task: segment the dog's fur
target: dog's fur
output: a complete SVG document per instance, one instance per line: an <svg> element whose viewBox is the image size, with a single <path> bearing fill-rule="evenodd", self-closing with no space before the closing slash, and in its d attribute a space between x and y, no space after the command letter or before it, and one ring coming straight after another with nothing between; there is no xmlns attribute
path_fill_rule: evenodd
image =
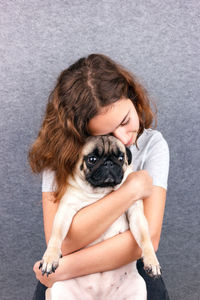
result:
<svg viewBox="0 0 200 300"><path fill-rule="evenodd" d="M95 202L113 190L118 188L132 171L131 162L131 152L119 140L112 136L100 136L96 137L89 137L85 145L73 175L69 177L67 191L61 200L54 220L51 237L41 263L42 273L51 274L58 266L59 259L61 255L61 246L64 239L67 234L74 216L80 209L90 204ZM53 288L48 289L47 295L51 295L51 300L62 299L85 299L102 299L106 300L119 299L130 299L146 299L146 288L142 278L138 273L134 262L116 270L88 275L61 282L54 283ZM147 222L143 212L143 201L138 199L123 215L119 217L101 237L88 246L95 244L127 230L130 229L142 251L142 255L145 269L151 276L160 276L160 267L150 239ZM127 217L129 222L129 227L127 223ZM62 292L62 297L58 295Z"/></svg>

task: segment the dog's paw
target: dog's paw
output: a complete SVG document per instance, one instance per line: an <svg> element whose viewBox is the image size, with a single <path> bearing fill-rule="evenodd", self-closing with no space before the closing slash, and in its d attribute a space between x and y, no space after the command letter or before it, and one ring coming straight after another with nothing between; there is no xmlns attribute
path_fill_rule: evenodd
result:
<svg viewBox="0 0 200 300"><path fill-rule="evenodd" d="M160 265L156 257L156 254L154 258L154 256L150 257L145 257L145 256L143 257L144 269L147 274L151 277L156 277L154 278L161 276L161 272L162 273Z"/></svg>
<svg viewBox="0 0 200 300"><path fill-rule="evenodd" d="M44 254L42 260L40 264L39 269L41 268L42 274L43 276L46 272L47 276L56 270L59 264L59 258L63 257L62 256L60 249L56 248L47 248L47 249Z"/></svg>

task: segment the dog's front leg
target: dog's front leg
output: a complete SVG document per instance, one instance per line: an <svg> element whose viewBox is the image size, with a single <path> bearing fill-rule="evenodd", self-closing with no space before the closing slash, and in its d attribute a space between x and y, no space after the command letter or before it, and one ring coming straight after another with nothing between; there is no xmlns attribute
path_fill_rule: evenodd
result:
<svg viewBox="0 0 200 300"><path fill-rule="evenodd" d="M161 269L157 258L150 238L149 230L147 221L145 216L144 215L143 206L143 202L142 200L138 200L128 209L127 214L129 221L129 223L130 229L132 233L138 244L142 250L142 254L144 266L145 271L151 276L157 276L161 275Z"/></svg>
<svg viewBox="0 0 200 300"><path fill-rule="evenodd" d="M67 234L71 224L73 218L76 213L76 210L70 206L67 202L67 198L64 196L61 200L54 220L51 237L50 237L47 248L43 256L42 261L40 265L40 269L42 266L42 274L44 275L46 273L48 277L48 275L55 271L58 266L59 262L59 258L62 256L61 253L61 246L64 239Z"/></svg>

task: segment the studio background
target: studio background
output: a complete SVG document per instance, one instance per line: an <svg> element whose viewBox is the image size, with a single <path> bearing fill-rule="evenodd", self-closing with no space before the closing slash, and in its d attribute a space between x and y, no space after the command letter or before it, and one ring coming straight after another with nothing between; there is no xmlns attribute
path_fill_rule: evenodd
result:
<svg viewBox="0 0 200 300"><path fill-rule="evenodd" d="M60 72L78 59L91 53L104 53L123 65L135 74L146 88L158 107L158 128L163 134L169 145L170 151L170 167L168 191L164 221L158 256L163 269L163 276L172 300L198 300L200 295L199 254L199 217L200 213L199 198L199 142L200 94L199 90L200 74L199 70L200 4L199 0L182 1L164 0L136 1L129 0L123 1L74 0L70 1L24 0L6 1L0 0L0 15L1 19L0 40L0 106L1 110L0 123L1 129L0 168L1 194L0 217L1 221L0 228L1 235L0 246L1 263L0 282L1 300L12 300L31 299L35 288L36 282L32 269L34 262L42 257L45 247L42 218L41 191L41 177L32 174L27 161L27 155L29 147L36 137L41 123L48 96L53 87Z"/></svg>

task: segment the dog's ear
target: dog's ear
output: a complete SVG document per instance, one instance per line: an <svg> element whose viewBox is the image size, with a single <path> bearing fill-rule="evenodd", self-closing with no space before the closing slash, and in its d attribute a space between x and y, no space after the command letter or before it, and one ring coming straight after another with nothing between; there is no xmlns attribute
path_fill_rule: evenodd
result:
<svg viewBox="0 0 200 300"><path fill-rule="evenodd" d="M132 159L132 154L129 148L127 146L126 148L126 152L128 159L128 163L130 166Z"/></svg>

